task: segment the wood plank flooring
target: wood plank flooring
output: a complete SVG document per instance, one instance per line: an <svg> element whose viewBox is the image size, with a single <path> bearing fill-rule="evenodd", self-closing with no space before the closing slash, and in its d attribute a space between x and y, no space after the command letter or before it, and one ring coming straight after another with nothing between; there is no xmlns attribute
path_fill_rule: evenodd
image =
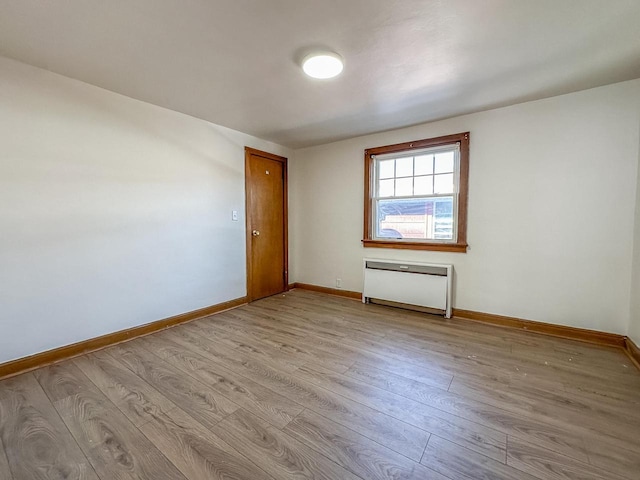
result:
<svg viewBox="0 0 640 480"><path fill-rule="evenodd" d="M0 480L60 479L153 479L198 480L202 479L451 480L465 479L572 480L640 480L640 375L622 351L456 319L448 320L420 313L378 306L303 290L296 290L0 382Z"/></svg>

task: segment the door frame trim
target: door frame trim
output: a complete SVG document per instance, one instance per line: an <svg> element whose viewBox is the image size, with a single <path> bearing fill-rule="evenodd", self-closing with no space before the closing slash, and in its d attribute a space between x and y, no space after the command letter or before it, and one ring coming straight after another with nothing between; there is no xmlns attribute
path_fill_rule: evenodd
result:
<svg viewBox="0 0 640 480"><path fill-rule="evenodd" d="M253 155L276 161L283 164L283 201L284 209L283 213L284 227L284 268L283 291L287 290L289 285L288 264L288 158L277 155L245 146L245 218L246 240L246 279L247 297L249 302L254 300L252 289L252 267L251 263L252 251L252 243L251 236L252 226L251 217L249 209L250 203L250 184L251 180L248 166L251 155Z"/></svg>

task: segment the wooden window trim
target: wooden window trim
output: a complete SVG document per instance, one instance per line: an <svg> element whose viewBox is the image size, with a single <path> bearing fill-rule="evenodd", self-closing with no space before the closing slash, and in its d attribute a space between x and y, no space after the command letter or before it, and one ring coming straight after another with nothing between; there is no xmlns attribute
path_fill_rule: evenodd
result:
<svg viewBox="0 0 640 480"><path fill-rule="evenodd" d="M363 246L367 248L384 248L457 252L466 253L468 245L467 240L468 186L469 156L469 142L470 132L464 132L445 136L367 149L364 153L364 221ZM460 143L460 162L457 225L457 237L455 242L418 242L374 239L372 233L373 229L372 218L373 200L372 196L373 190L373 168L374 156L383 154L409 151L432 147L444 146L453 143Z"/></svg>

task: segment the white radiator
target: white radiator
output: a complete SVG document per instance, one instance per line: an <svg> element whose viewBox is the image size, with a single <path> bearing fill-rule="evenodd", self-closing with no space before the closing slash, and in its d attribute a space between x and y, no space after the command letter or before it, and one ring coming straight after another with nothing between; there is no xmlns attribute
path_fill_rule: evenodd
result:
<svg viewBox="0 0 640 480"><path fill-rule="evenodd" d="M441 311L447 319L451 317L452 305L452 283L453 269L452 265L405 262L375 259L364 259L364 286L362 300L365 304L372 300L381 300L409 305L413 305Z"/></svg>

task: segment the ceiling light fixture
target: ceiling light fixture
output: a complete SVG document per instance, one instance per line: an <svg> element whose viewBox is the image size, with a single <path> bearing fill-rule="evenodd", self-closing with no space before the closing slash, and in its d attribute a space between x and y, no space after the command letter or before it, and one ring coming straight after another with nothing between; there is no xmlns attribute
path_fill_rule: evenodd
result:
<svg viewBox="0 0 640 480"><path fill-rule="evenodd" d="M313 54L306 57L302 63L302 67L304 71L308 76L319 79L325 79L332 78L340 74L343 69L343 61L341 57L334 53L327 52L325 53Z"/></svg>

